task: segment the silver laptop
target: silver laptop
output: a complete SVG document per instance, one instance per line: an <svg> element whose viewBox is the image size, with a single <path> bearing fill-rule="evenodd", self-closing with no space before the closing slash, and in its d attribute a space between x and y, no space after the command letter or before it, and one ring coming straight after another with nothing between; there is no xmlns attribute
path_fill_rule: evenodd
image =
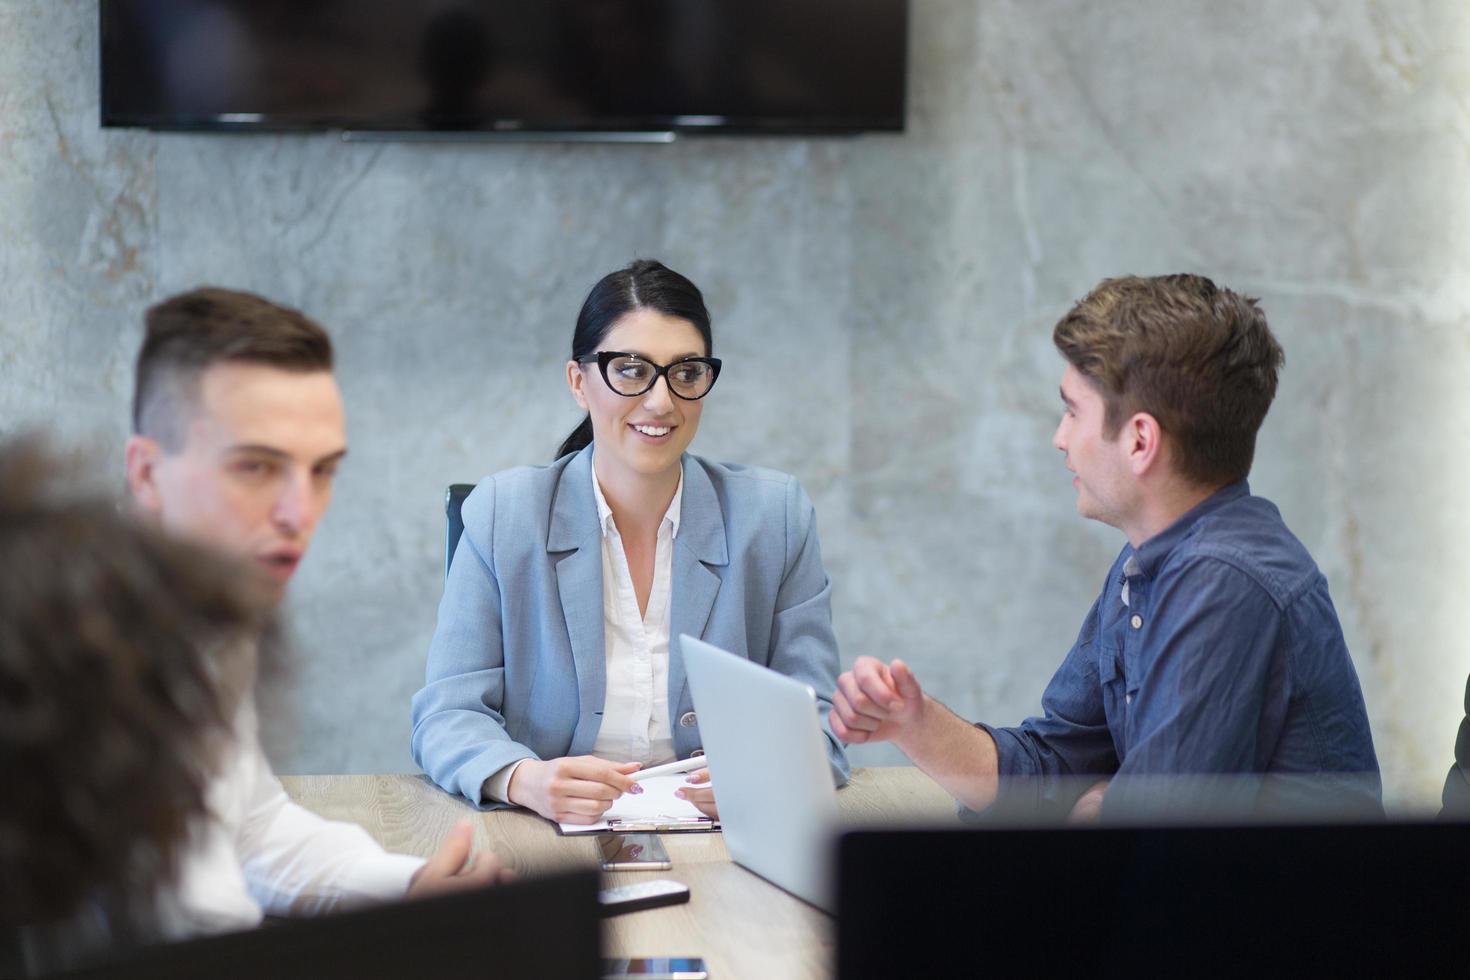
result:
<svg viewBox="0 0 1470 980"><path fill-rule="evenodd" d="M679 640L717 800L726 849L734 861L810 903L831 911L835 906L832 839L837 827L835 789L814 692L807 685L683 634Z"/></svg>

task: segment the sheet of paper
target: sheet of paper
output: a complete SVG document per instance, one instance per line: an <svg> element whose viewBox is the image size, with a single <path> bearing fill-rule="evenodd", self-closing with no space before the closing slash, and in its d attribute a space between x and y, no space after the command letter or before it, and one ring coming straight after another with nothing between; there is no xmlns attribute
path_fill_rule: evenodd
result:
<svg viewBox="0 0 1470 980"><path fill-rule="evenodd" d="M658 821L672 823L703 819L703 814L691 803L674 797L674 791L686 785L687 773L677 773L668 775L651 777L639 783L645 791L640 794L624 794L605 812L603 822L591 825L562 823L560 827L565 834L608 830L607 819Z"/></svg>

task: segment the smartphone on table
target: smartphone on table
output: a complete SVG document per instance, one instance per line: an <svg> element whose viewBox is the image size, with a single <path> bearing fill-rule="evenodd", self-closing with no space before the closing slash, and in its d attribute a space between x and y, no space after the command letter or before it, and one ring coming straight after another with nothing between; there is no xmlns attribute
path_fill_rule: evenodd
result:
<svg viewBox="0 0 1470 980"><path fill-rule="evenodd" d="M656 834L599 834L596 839L603 871L670 870L672 865L664 845Z"/></svg>
<svg viewBox="0 0 1470 980"><path fill-rule="evenodd" d="M602 966L602 980L709 980L703 959L692 957L648 957L627 959L604 959Z"/></svg>

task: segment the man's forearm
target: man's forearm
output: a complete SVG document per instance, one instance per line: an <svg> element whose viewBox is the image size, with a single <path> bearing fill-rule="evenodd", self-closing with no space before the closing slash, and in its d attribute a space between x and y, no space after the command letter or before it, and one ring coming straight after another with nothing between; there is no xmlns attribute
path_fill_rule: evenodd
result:
<svg viewBox="0 0 1470 980"><path fill-rule="evenodd" d="M940 702L925 695L923 712L894 742L918 767L942 786L957 800L974 811L989 807L996 797L998 781L998 755L994 740L986 730L961 719Z"/></svg>

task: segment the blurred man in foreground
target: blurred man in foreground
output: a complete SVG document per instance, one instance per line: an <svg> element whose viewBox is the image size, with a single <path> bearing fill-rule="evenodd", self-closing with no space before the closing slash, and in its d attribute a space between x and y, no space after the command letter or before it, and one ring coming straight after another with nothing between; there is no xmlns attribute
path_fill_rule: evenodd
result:
<svg viewBox="0 0 1470 980"><path fill-rule="evenodd" d="M163 528L245 562L253 579L277 601L282 597L331 498L335 471L347 451L342 401L332 372L333 350L326 332L308 317L254 295L219 289L202 289L170 298L147 311L145 338L138 357L134 401L134 433L125 447L129 490L139 510L157 519ZM183 932L217 931L256 925L264 913L314 913L361 903L486 885L508 875L490 854L472 855L469 822L458 824L439 852L429 860L386 852L356 825L324 820L289 800L260 749L254 700L246 694L233 720L234 740L219 775L208 788L211 818L184 862L178 886Z"/></svg>

